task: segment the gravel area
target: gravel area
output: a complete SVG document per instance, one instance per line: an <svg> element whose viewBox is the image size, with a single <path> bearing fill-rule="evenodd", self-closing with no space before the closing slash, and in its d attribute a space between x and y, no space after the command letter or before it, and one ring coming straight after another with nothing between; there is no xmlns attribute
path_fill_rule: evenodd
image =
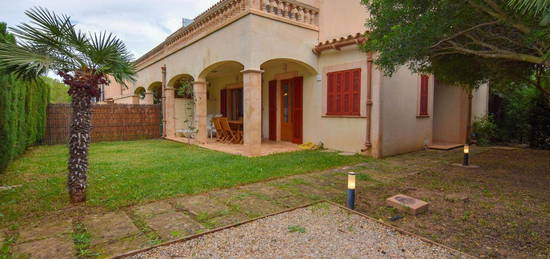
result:
<svg viewBox="0 0 550 259"><path fill-rule="evenodd" d="M234 227L204 235L197 238L160 247L135 255L131 258L257 258L339 258L343 257L360 258L465 258L469 256L448 249L425 242L415 237L403 234L372 220L345 210L329 203L321 203L315 205L272 216Z"/></svg>

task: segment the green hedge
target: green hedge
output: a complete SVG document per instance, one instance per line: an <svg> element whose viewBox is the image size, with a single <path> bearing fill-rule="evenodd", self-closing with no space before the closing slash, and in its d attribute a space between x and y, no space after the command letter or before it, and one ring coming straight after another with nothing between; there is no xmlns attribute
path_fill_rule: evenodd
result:
<svg viewBox="0 0 550 259"><path fill-rule="evenodd" d="M10 161L25 151L28 146L39 143L44 139L46 123L46 111L49 99L49 88L47 84L41 80L34 82L27 82L15 79L12 75L0 74L0 172L5 169Z"/></svg>

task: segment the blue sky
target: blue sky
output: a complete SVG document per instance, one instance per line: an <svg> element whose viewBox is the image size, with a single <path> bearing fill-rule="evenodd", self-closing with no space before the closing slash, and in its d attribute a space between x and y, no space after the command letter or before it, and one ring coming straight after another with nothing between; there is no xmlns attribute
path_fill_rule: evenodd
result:
<svg viewBox="0 0 550 259"><path fill-rule="evenodd" d="M23 11L35 6L41 6L57 13L69 15L74 23L83 31L97 32L106 30L115 34L124 41L132 54L137 58L160 43L170 34L181 27L182 18L193 18L217 2L219 0L89 0L85 1L79 0L0 0L0 21L8 23L8 26L14 26L28 20Z"/></svg>

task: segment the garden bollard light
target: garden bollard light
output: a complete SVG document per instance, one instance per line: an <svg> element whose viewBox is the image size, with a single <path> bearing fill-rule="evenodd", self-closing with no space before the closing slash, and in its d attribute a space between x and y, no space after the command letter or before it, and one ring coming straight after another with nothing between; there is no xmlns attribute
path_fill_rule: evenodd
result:
<svg viewBox="0 0 550 259"><path fill-rule="evenodd" d="M354 210L355 208L355 199L356 179L356 175L358 175L354 172L349 172L348 175L348 181L347 200L347 207L350 209Z"/></svg>
<svg viewBox="0 0 550 259"><path fill-rule="evenodd" d="M464 155L463 166L469 166L469 144L465 144L467 145L464 145Z"/></svg>

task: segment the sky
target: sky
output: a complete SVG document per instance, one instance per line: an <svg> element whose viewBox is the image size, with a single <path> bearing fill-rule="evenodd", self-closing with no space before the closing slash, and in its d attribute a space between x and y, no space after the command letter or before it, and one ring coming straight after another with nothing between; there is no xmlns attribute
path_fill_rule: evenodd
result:
<svg viewBox="0 0 550 259"><path fill-rule="evenodd" d="M129 51L137 58L144 54L159 44L169 35L182 26L182 18L193 18L215 4L218 0L89 0L85 1L79 0L0 0L0 22L6 22L10 27L30 20L24 14L25 10L37 6L44 7L59 14L67 14L71 19L82 31L97 32L105 31L112 32L124 41Z"/></svg>

